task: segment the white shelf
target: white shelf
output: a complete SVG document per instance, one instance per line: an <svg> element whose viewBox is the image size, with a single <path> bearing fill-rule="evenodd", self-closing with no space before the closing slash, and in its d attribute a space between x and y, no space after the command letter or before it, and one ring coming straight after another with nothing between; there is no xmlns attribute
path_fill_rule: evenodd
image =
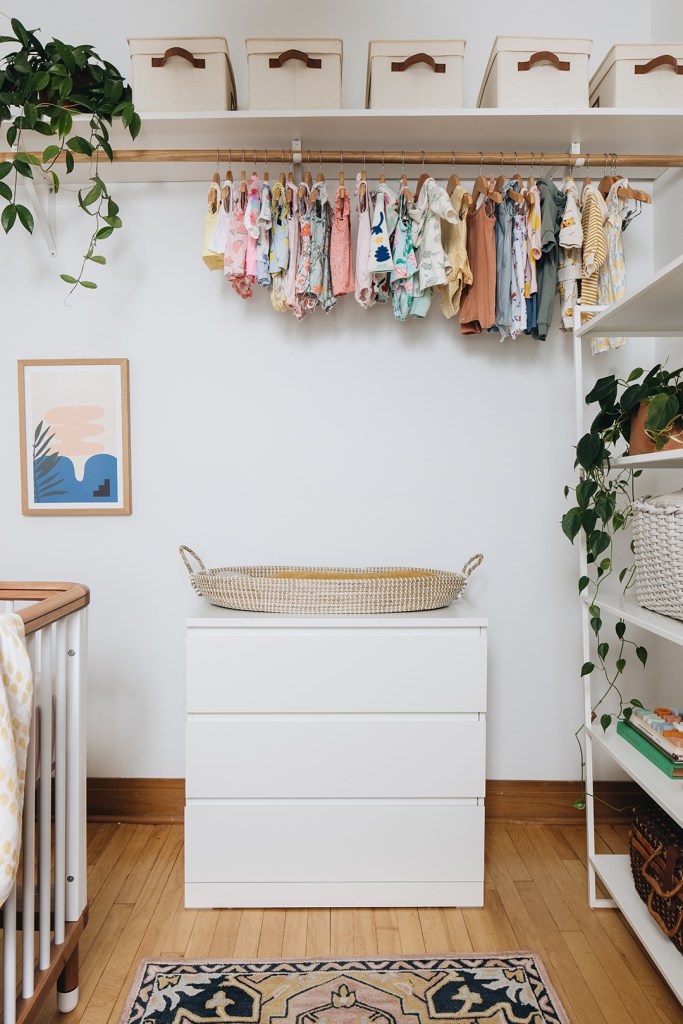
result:
<svg viewBox="0 0 683 1024"><path fill-rule="evenodd" d="M669 778L616 732L616 727L611 726L605 734L598 722L594 724L588 730L595 745L606 751L609 756L679 824L683 827L683 780Z"/></svg>
<svg viewBox="0 0 683 1024"><path fill-rule="evenodd" d="M114 150L221 149L221 166L231 148L234 165L241 164L241 151L244 146L247 165L251 163L249 147L272 149L271 170L278 164L278 150L289 148L293 139L301 139L303 149L333 149L440 150L531 152L538 154L535 173L540 176L541 152L566 152L571 142L579 142L583 153L594 154L591 163L597 175L601 168L599 154L633 152L683 154L683 109L618 109L545 110L467 109L386 110L264 111L149 113L141 111L142 131L134 142L117 121L110 132ZM181 163L122 163L106 169L105 180L205 180L208 166L190 161ZM46 138L25 133L23 141L27 149L43 150ZM662 172L658 169L644 169L642 177L650 178ZM89 165L78 163L75 174L84 175ZM638 178L636 167L629 168L630 176Z"/></svg>
<svg viewBox="0 0 683 1024"><path fill-rule="evenodd" d="M611 466L615 469L627 468L638 469L647 469L658 468L662 469L677 468L683 468L683 450L670 450L634 456L625 456L611 459Z"/></svg>
<svg viewBox="0 0 683 1024"><path fill-rule="evenodd" d="M635 598L611 594L601 591L597 598L597 602L603 613L607 612L630 623L673 642L677 644L683 645L683 622L661 614L644 609L636 602ZM594 596L588 595L584 592L583 597L588 604L592 602Z"/></svg>
<svg viewBox="0 0 683 1024"><path fill-rule="evenodd" d="M624 916L679 1001L683 1003L683 956L652 919L646 905L639 897L632 876L628 855L601 854L592 856L591 860L597 874L614 899Z"/></svg>
<svg viewBox="0 0 683 1024"><path fill-rule="evenodd" d="M651 337L683 337L683 255L656 273L639 287L604 311L597 314L576 333L582 337L606 336Z"/></svg>

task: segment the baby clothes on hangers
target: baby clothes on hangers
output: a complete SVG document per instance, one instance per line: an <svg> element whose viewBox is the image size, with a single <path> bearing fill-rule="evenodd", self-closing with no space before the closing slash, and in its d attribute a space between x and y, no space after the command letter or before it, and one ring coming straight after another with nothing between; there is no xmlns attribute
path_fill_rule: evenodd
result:
<svg viewBox="0 0 683 1024"><path fill-rule="evenodd" d="M296 291L296 281L301 244L301 227L298 194L298 186L292 182L288 182L287 187L289 211L288 226L289 248L289 262L285 280L285 287L286 307L297 315L298 305ZM301 319L301 315L296 318Z"/></svg>
<svg viewBox="0 0 683 1024"><path fill-rule="evenodd" d="M430 176L424 183L410 214L413 224L413 241L416 251L420 287L423 291L434 286L447 283L446 261L441 234L441 220L456 224L458 217L445 190Z"/></svg>
<svg viewBox="0 0 683 1024"><path fill-rule="evenodd" d="M308 311L314 308L316 300L308 294L310 273L312 238L312 216L309 186L304 182L298 187L304 190L300 198L298 196L299 228L300 232L299 249L295 285L295 300L294 311L297 319L302 319Z"/></svg>
<svg viewBox="0 0 683 1024"><path fill-rule="evenodd" d="M332 291L335 296L341 296L355 290L351 236L350 209L350 200L348 189L344 187L344 199L340 198L340 187L335 191L331 227L330 256Z"/></svg>
<svg viewBox="0 0 683 1024"><path fill-rule="evenodd" d="M401 187L398 200L398 215L392 241L392 257L394 268L390 274L390 287L393 311L396 320L405 321L411 309L418 266L412 240L412 223L409 211L408 193L406 187Z"/></svg>
<svg viewBox="0 0 683 1024"><path fill-rule="evenodd" d="M583 238L577 186L571 175L562 183L561 190L566 194L566 204L559 235L559 245L558 288L561 300L561 327L565 330L571 330L573 325L574 308L578 299L578 282L581 278L582 266L582 256L581 249Z"/></svg>
<svg viewBox="0 0 683 1024"><path fill-rule="evenodd" d="M310 299L320 304L327 313L337 302L331 291L329 263L329 250L331 231L329 202L326 183L322 181L316 183L317 198L311 202L310 220L311 224L311 247L307 289Z"/></svg>
<svg viewBox="0 0 683 1024"><path fill-rule="evenodd" d="M270 233L272 225L272 193L269 183L264 181L261 188L261 198L260 209L257 222L259 232L256 245L256 275L257 283L262 287L270 287L271 283L270 266Z"/></svg>
<svg viewBox="0 0 683 1024"><path fill-rule="evenodd" d="M467 211L461 212L465 189L460 185L456 185L450 197L451 206L457 212L457 221L444 220L441 225L442 243L447 263L447 283L439 286L441 311L448 320L458 314L463 287L472 283L472 274L467 255Z"/></svg>
<svg viewBox="0 0 683 1024"><path fill-rule="evenodd" d="M512 232L512 289L511 294L512 316L511 337L515 338L527 329L527 312L525 294L524 295L527 237L527 217L524 203L515 205Z"/></svg>
<svg viewBox="0 0 683 1024"><path fill-rule="evenodd" d="M247 230L244 222L246 206L246 194L239 191L239 183L234 183L233 194L226 235L226 245L224 259L224 272L236 292L243 298L251 298L253 294L252 286L255 278L246 275Z"/></svg>
<svg viewBox="0 0 683 1024"><path fill-rule="evenodd" d="M502 341L513 332L513 313L512 302L513 282L512 241L513 223L516 204L507 194L517 183L508 178L503 185L501 202L497 205L496 212L495 240L496 252L496 317L495 326L490 329L492 333L497 330Z"/></svg>
<svg viewBox="0 0 683 1024"><path fill-rule="evenodd" d="M203 247L202 252L202 259L209 270L220 269L223 265L223 249L215 249L211 247L219 220L221 204L219 187L217 183L212 181L209 186L207 200L207 209L205 214Z"/></svg>
<svg viewBox="0 0 683 1024"><path fill-rule="evenodd" d="M393 270L393 263L391 247L391 240L398 218L398 198L395 192L385 183L381 181L374 195L374 211L372 221L370 244L368 259L368 269L372 274L386 272Z"/></svg>
<svg viewBox="0 0 683 1024"><path fill-rule="evenodd" d="M622 187L628 187L628 178L619 178L610 188L606 202L608 216L605 225L605 234L607 246L607 256L599 271L597 300L599 305L610 305L624 296L626 280L622 225L627 209L627 202L618 196L618 190ZM602 337L592 339L592 349L595 354L623 346L627 340L623 337Z"/></svg>
<svg viewBox="0 0 683 1024"><path fill-rule="evenodd" d="M557 274L559 250L558 238L567 197L557 187L551 179L539 179L538 186L541 196L541 257L537 264L538 303L537 312L537 323L531 335L538 340L546 340L551 326L557 283Z"/></svg>
<svg viewBox="0 0 683 1024"><path fill-rule="evenodd" d="M358 173L356 179L357 183L355 192L357 199L356 207L358 222L357 233L356 252L355 296L358 303L364 308L368 308L375 303L372 280L368 267L371 232L371 205L370 194L366 183ZM362 183L365 187L365 193L361 196L360 187Z"/></svg>
<svg viewBox="0 0 683 1024"><path fill-rule="evenodd" d="M246 266L246 275L256 280L257 276L256 251L259 234L259 216L261 209L261 188L260 181L254 172L247 185L247 203L244 218L244 222L247 233Z"/></svg>
<svg viewBox="0 0 683 1024"><path fill-rule="evenodd" d="M467 217L467 251L473 278L472 283L464 287L460 305L460 328L462 334L478 334L494 325L496 318L496 288L495 207L491 200L484 198L478 207L469 211Z"/></svg>
<svg viewBox="0 0 683 1024"><path fill-rule="evenodd" d="M591 183L584 185L582 196L582 224L583 238L581 300L582 305L598 305L598 285L600 270L607 257L607 242L605 232L605 225L608 215L607 205L598 188ZM588 321L595 314L582 312L581 318L582 322Z"/></svg>
<svg viewBox="0 0 683 1024"><path fill-rule="evenodd" d="M273 185L272 196L272 212L269 257L269 268L271 279L271 303L276 311L284 311L286 307L285 282L289 261L289 204L287 198L287 186L277 182Z"/></svg>
<svg viewBox="0 0 683 1024"><path fill-rule="evenodd" d="M209 249L215 253L220 255L221 259L220 266L223 267L223 260L227 239L228 223L232 200L232 183L226 179L219 195L218 218L215 225L214 230L209 243Z"/></svg>
<svg viewBox="0 0 683 1024"><path fill-rule="evenodd" d="M537 325L537 262L541 256L541 200L540 193L536 184L527 189L533 198L533 203L529 205L526 217L526 229L527 235L524 286L527 325L525 331L529 335Z"/></svg>

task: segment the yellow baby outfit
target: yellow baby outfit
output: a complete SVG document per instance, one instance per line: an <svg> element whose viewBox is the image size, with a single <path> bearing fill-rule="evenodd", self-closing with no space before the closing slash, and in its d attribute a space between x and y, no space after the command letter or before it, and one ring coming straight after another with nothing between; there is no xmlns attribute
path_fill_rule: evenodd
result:
<svg viewBox="0 0 683 1024"><path fill-rule="evenodd" d="M16 614L0 615L0 907L11 892L15 880L21 844L23 804L33 696L32 669L24 641L24 628L22 619Z"/></svg>
<svg viewBox="0 0 683 1024"><path fill-rule="evenodd" d="M456 185L450 197L452 209L459 215L455 221L443 220L441 226L442 247L446 256L446 269L447 283L439 286L441 311L448 320L459 313L460 301L463 288L472 283L473 279L466 248L467 237L466 212L461 212L462 200L466 190L460 185Z"/></svg>

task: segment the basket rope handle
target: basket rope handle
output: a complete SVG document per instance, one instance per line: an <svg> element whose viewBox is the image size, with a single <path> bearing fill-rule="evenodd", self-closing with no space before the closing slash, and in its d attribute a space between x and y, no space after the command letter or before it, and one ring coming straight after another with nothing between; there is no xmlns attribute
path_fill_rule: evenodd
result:
<svg viewBox="0 0 683 1024"><path fill-rule="evenodd" d="M669 938L673 938L677 933L683 923L683 909L680 910L678 917L674 925L670 929L666 924L660 915L654 909L652 905L654 894L654 889L649 894L647 903L649 912L654 920L660 928Z"/></svg>
<svg viewBox="0 0 683 1024"><path fill-rule="evenodd" d="M670 899L679 893L683 887L683 878L674 886L667 890L663 889L657 878L648 873L649 867L656 858L665 852L665 846L661 843L646 860L642 866L641 873L650 886L653 892L665 899ZM680 854L678 847L671 845L666 847L665 866L667 880L671 883L673 879L673 870Z"/></svg>
<svg viewBox="0 0 683 1024"><path fill-rule="evenodd" d="M206 568L201 558L190 548L182 544L179 548L179 552L187 569L189 574L192 576L195 571L185 554L186 552L196 560L202 572L206 571Z"/></svg>
<svg viewBox="0 0 683 1024"><path fill-rule="evenodd" d="M483 554L479 553L469 559L464 565L461 571L461 575L468 577L471 575L474 570L480 566L484 559Z"/></svg>

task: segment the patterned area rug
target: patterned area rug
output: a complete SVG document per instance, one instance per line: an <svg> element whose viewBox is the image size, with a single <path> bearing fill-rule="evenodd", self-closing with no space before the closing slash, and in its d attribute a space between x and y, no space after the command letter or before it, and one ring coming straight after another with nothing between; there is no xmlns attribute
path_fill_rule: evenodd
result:
<svg viewBox="0 0 683 1024"><path fill-rule="evenodd" d="M542 960L528 952L517 952L411 959L382 959L215 961L142 961L120 1024L212 1024L226 1021L235 1024L426 1024L430 1021L465 1022L472 1024L570 1024L550 984Z"/></svg>

